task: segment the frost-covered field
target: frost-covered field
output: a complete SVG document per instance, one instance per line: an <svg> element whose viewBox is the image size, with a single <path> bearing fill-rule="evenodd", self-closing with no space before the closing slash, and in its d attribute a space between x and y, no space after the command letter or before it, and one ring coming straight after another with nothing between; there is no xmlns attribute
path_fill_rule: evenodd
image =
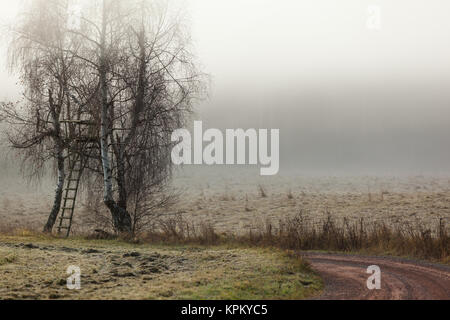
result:
<svg viewBox="0 0 450 320"><path fill-rule="evenodd" d="M436 227L441 217L450 223L450 177L441 176L333 176L308 175L292 172L285 172L273 177L260 177L257 168L195 168L191 167L176 171L173 186L180 194L180 201L172 211L182 213L184 217L193 222L207 222L213 224L220 232L241 232L269 220L275 223L281 218L301 212L306 216L314 220L326 217L328 213L339 220L346 218L356 221L363 217L366 222L385 222L391 224L411 224L415 226ZM4 228L25 226L40 229L44 223L52 204L54 186L51 179L45 179L40 186L29 186L18 176L10 175L0 178L3 187L0 192L0 225ZM81 199L78 217L84 212Z"/></svg>

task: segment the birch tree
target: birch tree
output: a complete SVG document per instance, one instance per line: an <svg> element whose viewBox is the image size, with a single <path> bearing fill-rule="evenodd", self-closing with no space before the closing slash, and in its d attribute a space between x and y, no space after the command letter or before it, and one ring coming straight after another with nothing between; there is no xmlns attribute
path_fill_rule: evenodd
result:
<svg viewBox="0 0 450 320"><path fill-rule="evenodd" d="M154 190L159 190L170 176L171 167L170 156L171 143L170 135L173 130L182 126L195 101L203 96L205 76L197 70L194 58L190 51L188 34L182 32L182 27L177 19L168 17L167 7L160 2L142 0L134 1L118 1L105 0L97 2L97 15L82 17L85 24L84 32L73 32L81 39L85 39L84 57L80 57L98 76L99 81L101 165L103 176L103 201L110 211L115 229L119 232L132 232L134 228L129 209L130 202L134 202L133 209L136 213L137 208L149 208L149 206L135 204L138 198L140 203L146 202Z"/></svg>
<svg viewBox="0 0 450 320"><path fill-rule="evenodd" d="M70 138L64 135L60 122L62 118L70 119L71 113L71 100L69 94L70 79L77 62L67 53L66 46L70 46L67 41L65 31L68 18L69 1L53 0L34 0L26 3L26 8L18 18L19 22L12 29L13 38L10 48L10 65L12 69L18 72L23 90L22 100L15 103L2 104L0 111L4 119L9 125L8 137L11 144L22 155L25 169L31 176L39 177L46 171L46 162L56 161L57 181L53 206L43 231L50 233L54 225L60 209L65 179L65 150Z"/></svg>
<svg viewBox="0 0 450 320"><path fill-rule="evenodd" d="M32 163L42 165L53 158L58 164L58 184L55 200L55 204L46 227L47 231L51 230L59 210L64 180L64 149L70 151L73 140L78 138L72 127L66 135L61 129L60 119L84 119L94 123L92 137L97 140L98 149L84 155L89 176L93 181L101 176L103 191L103 202L110 212L113 227L117 233L132 233L136 228L136 222L155 208L155 203L167 204L167 197L155 202L155 193L160 192L169 180L172 168L170 157L172 143L170 139L172 131L182 127L196 100L204 96L206 76L198 71L187 32L179 18L171 13L164 1L136 0L109 0L75 1L80 7L78 24L71 28L66 22L72 17L66 13L72 2L55 0L34 0L33 5L45 14L28 17L25 26L19 29L20 40L13 50L28 94L22 116L18 113L19 104L8 104L3 106L3 112L10 121L15 131L11 136L12 145L23 150L25 158L31 157ZM36 20L46 28L36 27ZM51 31L39 33L47 28Z"/></svg>

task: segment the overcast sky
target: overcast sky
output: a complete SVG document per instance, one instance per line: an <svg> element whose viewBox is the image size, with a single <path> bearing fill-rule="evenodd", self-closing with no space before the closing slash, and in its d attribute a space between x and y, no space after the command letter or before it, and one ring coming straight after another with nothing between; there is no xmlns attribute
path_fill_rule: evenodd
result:
<svg viewBox="0 0 450 320"><path fill-rule="evenodd" d="M406 171L414 173L438 172L450 172L450 2L446 0L302 0L174 0L175 4L185 6L191 25L195 49L204 70L212 76L211 98L199 107L198 119L203 119L209 127L229 128L242 127L264 127L281 129L282 150L281 159L285 166L307 171L346 172L367 172L371 171L391 173ZM13 80L3 68L0 74L0 99L11 98L15 93ZM3 24L13 17L18 1L0 0L0 20ZM377 5L381 11L381 24L379 30L367 29L368 7Z"/></svg>

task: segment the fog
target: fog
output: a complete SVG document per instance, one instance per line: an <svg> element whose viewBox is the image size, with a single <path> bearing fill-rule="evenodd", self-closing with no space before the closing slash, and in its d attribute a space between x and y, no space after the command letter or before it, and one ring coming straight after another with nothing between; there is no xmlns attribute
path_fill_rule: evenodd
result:
<svg viewBox="0 0 450 320"><path fill-rule="evenodd" d="M199 105L193 120L204 120L204 127L221 128L278 128L281 134L281 172L293 169L303 172L331 174L339 173L360 174L372 173L385 174L433 174L450 173L450 7L450 2L443 0L371 0L319 0L311 1L289 0L274 1L262 0L182 0L173 2L184 10L192 28L192 38L196 53L204 71L211 75L211 96ZM0 71L0 99L13 99L18 96L14 75L9 75L4 67ZM17 2L0 0L0 20L2 24L12 20L17 7ZM378 31L367 27L368 5L378 5L381 11L381 23ZM5 54L2 47L3 66Z"/></svg>

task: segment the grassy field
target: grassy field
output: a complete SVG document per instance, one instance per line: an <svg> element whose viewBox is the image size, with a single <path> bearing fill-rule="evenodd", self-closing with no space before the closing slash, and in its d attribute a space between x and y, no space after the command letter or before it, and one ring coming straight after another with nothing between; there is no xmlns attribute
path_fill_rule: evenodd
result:
<svg viewBox="0 0 450 320"><path fill-rule="evenodd" d="M86 217L93 218L95 212L84 204L85 198L80 198L74 221L73 238L66 240L38 236L50 212L53 194L53 180L36 190L19 184L17 178L2 182L9 187L0 193L0 299L299 299L313 297L321 292L321 282L301 259L287 253L310 250L408 257L447 264L450 263L450 178L408 177L401 178L339 177L278 177L271 180L260 180L245 176L216 177L187 175L178 179L177 185L185 187L179 202L172 210L177 215L155 221L155 227L146 229L139 237L144 243L167 243L165 246L101 240L86 240L98 226L86 224ZM79 292L66 289L67 267L71 265L80 266L82 273L82 288ZM13 233L19 229L33 230L25 233Z"/></svg>
<svg viewBox="0 0 450 320"><path fill-rule="evenodd" d="M301 258L289 252L276 249L257 249L253 248L217 246L213 247L199 246L166 246L128 243L119 241L72 239L66 240L26 234L15 236L0 236L0 299L251 299L302 299L312 297L320 293L322 286L321 281ZM81 268L81 290L71 290L67 289L67 268L71 265Z"/></svg>
<svg viewBox="0 0 450 320"><path fill-rule="evenodd" d="M201 171L189 173L174 179L173 186L179 193L179 202L169 211L182 213L187 220L195 224L206 223L213 225L217 232L222 233L247 234L250 228L258 231L257 224L264 224L269 219L274 225L281 219L293 217L300 211L304 212L308 219L320 223L330 213L338 222L346 219L350 222L359 222L362 217L367 224L385 223L393 227L409 225L413 227L419 226L428 229L434 229L441 218L450 226L450 177L308 177L297 175L262 178L242 171L218 173ZM25 228L40 232L46 222L53 203L55 179L44 179L40 187L30 186L19 176L6 179L0 172L0 183L8 187L0 190L0 233L19 228ZM102 224L92 224L97 209L106 217L111 216L104 206L92 208L84 197L79 197L72 230L74 235L84 235L92 233L94 229L103 228Z"/></svg>

